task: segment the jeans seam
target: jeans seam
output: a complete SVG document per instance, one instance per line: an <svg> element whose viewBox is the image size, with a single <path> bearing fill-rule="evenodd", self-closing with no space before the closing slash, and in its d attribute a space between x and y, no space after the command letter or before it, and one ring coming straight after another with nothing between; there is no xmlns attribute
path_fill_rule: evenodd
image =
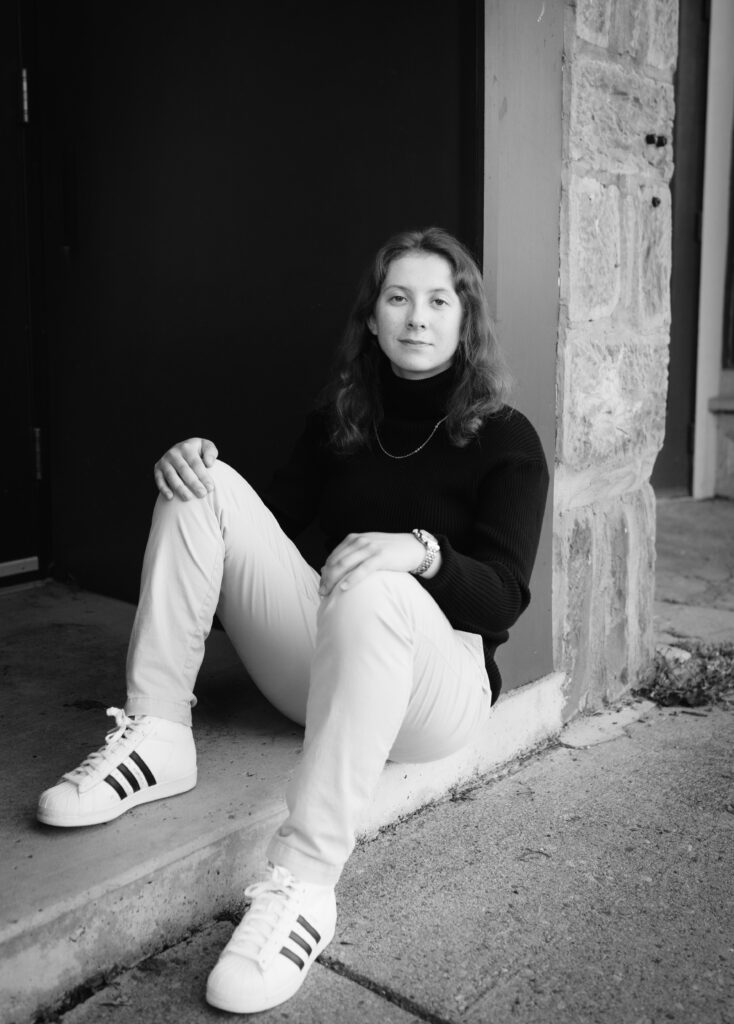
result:
<svg viewBox="0 0 734 1024"><path fill-rule="evenodd" d="M462 677L461 671L455 665L447 654L436 644L431 636L422 629L419 625L416 629L416 636L420 636L423 642L428 642L435 654L439 656L444 664L452 670L454 678L458 680ZM480 670L484 669L482 674L486 677L486 668L474 657L474 653L470 650L466 652L469 653L476 668ZM456 637L457 642L466 650L467 646L459 637ZM486 689L483 680L481 684L482 689ZM489 689L489 683L487 678L486 688Z"/></svg>
<svg viewBox="0 0 734 1024"><path fill-rule="evenodd" d="M212 594L215 589L214 582L217 576L218 565L221 561L222 572L218 575L222 578L224 567L224 557L220 552L210 572L205 598L197 612L196 621L197 632L191 635L182 669L184 676L187 676L194 655L193 648L198 638L204 645L209 634L204 636L203 622L206 618L207 610L210 606ZM211 617L212 621L215 613L221 587L217 591L217 598L211 610ZM194 685L190 687L193 694Z"/></svg>

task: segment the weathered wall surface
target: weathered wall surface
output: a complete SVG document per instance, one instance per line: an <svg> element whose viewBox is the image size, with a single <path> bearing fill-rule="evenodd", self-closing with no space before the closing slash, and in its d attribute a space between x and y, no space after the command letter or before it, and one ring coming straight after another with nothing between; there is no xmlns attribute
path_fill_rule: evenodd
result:
<svg viewBox="0 0 734 1024"><path fill-rule="evenodd" d="M568 713L615 698L634 681L653 655L654 498L648 479L664 433L670 313L672 139L674 111L673 76L677 54L678 0L579 0L567 8L564 86L564 158L561 221L561 309L557 366L558 422L554 535L554 650L556 666L568 673Z"/></svg>

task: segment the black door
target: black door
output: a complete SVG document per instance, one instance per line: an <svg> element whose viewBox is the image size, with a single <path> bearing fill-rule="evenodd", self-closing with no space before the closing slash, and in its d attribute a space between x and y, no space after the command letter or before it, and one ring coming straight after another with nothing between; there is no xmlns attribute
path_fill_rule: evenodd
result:
<svg viewBox="0 0 734 1024"><path fill-rule="evenodd" d="M672 184L673 212L673 250L671 292L671 338L665 439L654 468L652 483L658 495L691 494L700 263L707 71L708 65L708 4L702 0L680 0L679 54L675 85L676 117L674 145L675 169Z"/></svg>
<svg viewBox="0 0 734 1024"><path fill-rule="evenodd" d="M44 112L44 187L52 405L53 538L55 574L99 591L134 600L152 501L152 463L171 443L195 434L212 437L224 458L259 485L285 455L326 370L364 264L376 247L395 230L437 222L481 250L477 147L481 143L477 52L479 3L436 0L378 0L366 5L295 2L250 5L237 0L164 0L113 5L86 0L70 5L41 0L38 7Z"/></svg>
<svg viewBox="0 0 734 1024"><path fill-rule="evenodd" d="M0 106L0 201L3 228L1 233L3 296L0 306L0 406L2 410L2 471L0 475L0 499L2 506L0 537L0 584L6 584L35 574L39 567L40 540L38 530L38 489L35 448L41 437L34 428L38 423L33 398L33 363L29 292L28 210L26 200L26 143L29 129L27 78L22 55L19 6L13 2L0 5L0 56L2 79Z"/></svg>

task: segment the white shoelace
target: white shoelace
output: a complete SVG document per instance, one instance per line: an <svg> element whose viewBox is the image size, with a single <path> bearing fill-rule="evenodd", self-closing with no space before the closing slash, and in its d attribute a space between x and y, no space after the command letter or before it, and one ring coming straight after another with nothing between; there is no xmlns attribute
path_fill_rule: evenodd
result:
<svg viewBox="0 0 734 1024"><path fill-rule="evenodd" d="M124 710L118 708L110 707L105 711L108 716L114 717L116 725L105 737L105 745L91 754L75 769L63 775L64 779L75 783L79 783L106 768L110 758L114 751L115 744L124 737L139 724L127 716Z"/></svg>
<svg viewBox="0 0 734 1024"><path fill-rule="evenodd" d="M235 930L227 947L228 951L247 958L255 960L264 968L270 959L277 953L288 934L298 913L300 889L296 880L286 869L278 866L274 868L269 878L245 888L245 894L252 902L242 921Z"/></svg>

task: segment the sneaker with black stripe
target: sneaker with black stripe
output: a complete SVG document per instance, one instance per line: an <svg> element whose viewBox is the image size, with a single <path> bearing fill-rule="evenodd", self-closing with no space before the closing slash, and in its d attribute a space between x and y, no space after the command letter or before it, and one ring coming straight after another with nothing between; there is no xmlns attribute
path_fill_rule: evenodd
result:
<svg viewBox="0 0 734 1024"><path fill-rule="evenodd" d="M37 812L38 820L45 824L61 827L74 827L98 824L112 820L139 804L177 795L193 788L197 782L196 754L192 731L188 726L151 716L128 717L122 709L109 708L106 713L115 718L116 727L107 734L104 746L85 759L79 767L63 775L57 784L41 794Z"/></svg>
<svg viewBox="0 0 734 1024"><path fill-rule="evenodd" d="M234 1013L256 1013L279 1005L295 994L302 984L312 963L333 938L336 924L336 901L333 887L298 882L287 869L276 865L267 879L247 888L245 894L252 902L208 978L206 998L211 1006Z"/></svg>

